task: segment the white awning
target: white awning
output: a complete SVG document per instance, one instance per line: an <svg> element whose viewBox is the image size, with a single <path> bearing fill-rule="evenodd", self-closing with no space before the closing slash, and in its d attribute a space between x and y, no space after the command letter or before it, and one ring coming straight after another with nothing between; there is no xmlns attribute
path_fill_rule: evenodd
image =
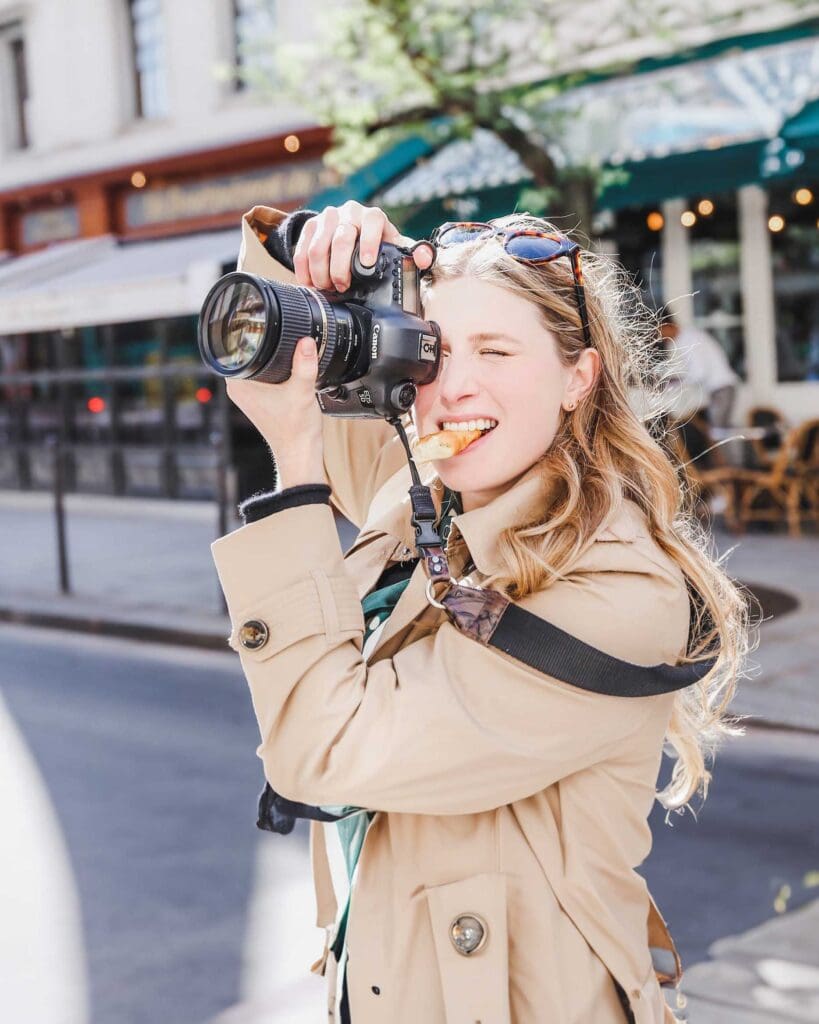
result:
<svg viewBox="0 0 819 1024"><path fill-rule="evenodd" d="M41 251L0 262L0 335L165 318L198 313L206 293L220 275L224 265L235 265L241 240L241 229L237 228L157 240L123 241L107 236L55 244Z"/></svg>

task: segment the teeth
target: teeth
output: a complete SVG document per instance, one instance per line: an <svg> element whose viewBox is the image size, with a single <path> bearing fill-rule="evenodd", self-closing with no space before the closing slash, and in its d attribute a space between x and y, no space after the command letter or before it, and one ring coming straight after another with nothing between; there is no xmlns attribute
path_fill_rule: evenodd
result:
<svg viewBox="0 0 819 1024"><path fill-rule="evenodd" d="M484 418L480 418L466 422L444 421L442 425L442 429L447 430L474 430L476 429L485 430L493 428L498 425L496 420Z"/></svg>

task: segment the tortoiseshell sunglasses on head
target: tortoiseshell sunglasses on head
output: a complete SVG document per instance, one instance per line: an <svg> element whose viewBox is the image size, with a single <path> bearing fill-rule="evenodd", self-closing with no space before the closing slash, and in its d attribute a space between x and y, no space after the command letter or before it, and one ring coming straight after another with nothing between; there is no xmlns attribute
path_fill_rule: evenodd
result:
<svg viewBox="0 0 819 1024"><path fill-rule="evenodd" d="M586 347L592 346L589 322L587 313L579 244L558 232L549 232L534 228L501 229L491 223L471 222L445 222L433 231L430 241L434 246L444 248L490 235L502 238L505 251L515 259L534 264L547 263L564 256L569 257L572 267L576 298Z"/></svg>

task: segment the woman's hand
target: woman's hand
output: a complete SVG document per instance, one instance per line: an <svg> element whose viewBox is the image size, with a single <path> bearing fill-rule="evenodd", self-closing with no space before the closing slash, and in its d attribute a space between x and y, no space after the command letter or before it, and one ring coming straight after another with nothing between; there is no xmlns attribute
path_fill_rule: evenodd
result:
<svg viewBox="0 0 819 1024"><path fill-rule="evenodd" d="M238 379L227 380L227 395L256 427L274 454L282 488L304 483L327 482L323 467L322 414L315 396L318 367L315 341L308 337L300 339L295 350L291 377L278 385ZM294 254L294 270L299 284L324 290L347 291L351 281L351 263L356 241L361 237L360 254L363 265L374 265L382 241L411 246L414 241L401 235L380 209L349 201L338 207L328 207L304 224ZM418 269L426 269L433 260L432 248L420 247L413 255Z"/></svg>
<svg viewBox="0 0 819 1024"><path fill-rule="evenodd" d="M273 452L281 488L308 483L325 483L326 477L323 465L322 414L316 399L316 384L318 372L316 341L308 336L299 339L294 352L291 377L279 384L228 378L226 385L228 395L257 429Z"/></svg>
<svg viewBox="0 0 819 1024"><path fill-rule="evenodd" d="M324 290L346 291L350 286L352 257L360 235L360 260L365 267L374 265L382 241L407 246L414 245L414 240L400 234L397 228L379 207L365 207L350 199L339 207L328 206L317 216L307 221L302 230L294 254L294 269L299 284ZM413 255L418 269L427 269L433 261L432 247L424 246L418 248Z"/></svg>

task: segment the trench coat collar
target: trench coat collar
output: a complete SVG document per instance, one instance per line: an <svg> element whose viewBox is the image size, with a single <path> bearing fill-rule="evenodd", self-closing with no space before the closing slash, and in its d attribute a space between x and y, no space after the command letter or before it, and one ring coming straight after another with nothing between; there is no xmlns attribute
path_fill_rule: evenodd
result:
<svg viewBox="0 0 819 1024"><path fill-rule="evenodd" d="M462 538L478 571L487 576L502 570L499 540L502 531L510 527L518 527L541 521L553 487L539 462L528 469L502 493L485 505L453 516L448 546L454 545L457 535ZM411 523L412 512L408 493L411 481L407 465L393 475L376 498L362 533L374 530L386 533L401 541L405 552L415 552L415 533ZM610 511L596 533L595 539L632 541L645 532L643 515L634 503L625 500ZM421 481L429 485L437 515L441 512L444 487L434 473L421 474Z"/></svg>

